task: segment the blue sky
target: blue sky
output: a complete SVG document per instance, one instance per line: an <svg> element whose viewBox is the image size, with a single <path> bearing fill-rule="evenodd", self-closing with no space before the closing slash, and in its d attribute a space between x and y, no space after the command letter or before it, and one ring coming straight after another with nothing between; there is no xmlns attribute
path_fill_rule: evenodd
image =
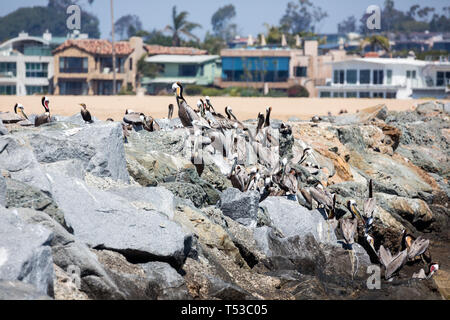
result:
<svg viewBox="0 0 450 320"><path fill-rule="evenodd" d="M177 0L114 0L115 19L127 14L137 14L143 23L144 28L148 30L153 28L162 29L167 25L170 20L172 6L177 5L178 10L187 10L190 14L189 19L202 25L203 29L197 29L194 33L202 38L207 30L211 29L210 19L213 13L220 7L232 3L236 8L237 14L235 20L239 28L241 35L256 34L265 30L264 23L277 24L284 13L287 3L294 0L189 0L182 1ZM354 15L358 20L369 5L383 5L384 0L311 0L316 4L327 11L329 16L322 22L318 31L327 33L336 32L338 23L350 15ZM110 0L95 0L93 6L85 5L88 10L96 14L100 20L100 30L103 37L109 37L111 27L109 6ZM20 7L40 5L45 6L48 0L17 0L11 1L1 0L0 16L4 16ZM402 10L406 10L413 5L417 4L435 7L437 13L442 12L440 8L450 5L450 0L429 0L425 2L416 0L395 0L395 7Z"/></svg>

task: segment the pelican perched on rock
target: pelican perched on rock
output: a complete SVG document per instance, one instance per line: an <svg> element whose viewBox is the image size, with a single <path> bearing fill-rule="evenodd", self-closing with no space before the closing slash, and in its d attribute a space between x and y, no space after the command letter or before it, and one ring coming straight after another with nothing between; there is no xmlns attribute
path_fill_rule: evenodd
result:
<svg viewBox="0 0 450 320"><path fill-rule="evenodd" d="M424 238L420 236L417 238L415 238L404 230L403 229L402 236L402 248L406 248L408 255L408 260L413 260L417 257L421 257L425 264L431 263L431 256L428 249L429 248L430 240Z"/></svg>
<svg viewBox="0 0 450 320"><path fill-rule="evenodd" d="M81 111L81 115L83 119L86 123L93 123L92 116L91 118L91 114L87 109L87 108L86 104L82 103L79 105L82 107Z"/></svg>
<svg viewBox="0 0 450 320"><path fill-rule="evenodd" d="M48 97L44 96L41 101L42 104L45 110L45 113L40 115L35 118L35 126L38 127L43 124L48 123L51 121L49 105L49 101Z"/></svg>
<svg viewBox="0 0 450 320"><path fill-rule="evenodd" d="M21 115L24 120L28 120L28 118L26 114L24 112L24 106L20 104L16 104L14 107L14 110L15 114Z"/></svg>
<svg viewBox="0 0 450 320"><path fill-rule="evenodd" d="M235 116L231 107L230 106L226 106L225 108L225 112L227 116L229 121L231 121L232 124L234 128L238 128L242 130L247 131L248 129L242 122L238 120L236 116Z"/></svg>
<svg viewBox="0 0 450 320"><path fill-rule="evenodd" d="M323 206L325 208L327 215L328 219L332 219L335 215L336 194L332 194L327 190L323 187L323 185L319 182L316 186L316 187L309 188L309 192L311 196L311 199L314 199L318 204Z"/></svg>
<svg viewBox="0 0 450 320"><path fill-rule="evenodd" d="M200 117L199 116L187 103L183 96L183 88L180 82L177 82L172 85L172 89L175 93L177 103L178 107L178 115L184 127L192 127L193 125L193 121L195 120L200 121Z"/></svg>
<svg viewBox="0 0 450 320"><path fill-rule="evenodd" d="M169 104L168 109L168 119L170 120L172 119L174 106L173 104Z"/></svg>
<svg viewBox="0 0 450 320"><path fill-rule="evenodd" d="M412 278L423 279L430 279L433 275L433 274L439 270L439 266L438 263L430 263L427 267L427 273L422 267L418 273L414 273L412 277Z"/></svg>
<svg viewBox="0 0 450 320"><path fill-rule="evenodd" d="M272 111L272 107L268 107L267 109L266 107L266 113L264 127L270 127L270 116Z"/></svg>
<svg viewBox="0 0 450 320"><path fill-rule="evenodd" d="M346 218L341 220L341 228L345 241L348 246L351 246L354 242L355 235L357 234L357 221L356 216L353 210L351 209L353 200L349 200L347 204L351 212L351 218Z"/></svg>
<svg viewBox="0 0 450 320"><path fill-rule="evenodd" d="M400 270L402 266L406 263L407 259L407 250L400 251L393 257L388 248L386 250L382 244L379 249L379 259L382 264L385 268L385 279L387 280L391 278L396 272Z"/></svg>
<svg viewBox="0 0 450 320"><path fill-rule="evenodd" d="M367 230L371 227L373 220L373 214L375 210L376 204L376 200L373 196L373 184L372 179L370 179L369 184L369 197L364 202L363 210L365 219L365 223Z"/></svg>

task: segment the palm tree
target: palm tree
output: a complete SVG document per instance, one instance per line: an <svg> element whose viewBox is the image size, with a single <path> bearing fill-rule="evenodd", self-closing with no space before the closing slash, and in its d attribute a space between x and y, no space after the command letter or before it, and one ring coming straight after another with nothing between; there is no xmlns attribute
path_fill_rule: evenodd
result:
<svg viewBox="0 0 450 320"><path fill-rule="evenodd" d="M188 11L182 11L178 15L177 10L175 5L172 9L172 25L167 25L164 30L171 32L173 37L172 44L174 46L180 46L181 39L180 38L180 33L190 38L194 39L198 41L198 37L191 33L193 29L201 27L201 25L199 24L187 21Z"/></svg>
<svg viewBox="0 0 450 320"><path fill-rule="evenodd" d="M366 46L370 44L371 50L371 51L375 51L375 46L377 45L387 52L390 53L390 44L388 38L385 37L380 35L373 35L363 39L360 44L360 48L362 52Z"/></svg>

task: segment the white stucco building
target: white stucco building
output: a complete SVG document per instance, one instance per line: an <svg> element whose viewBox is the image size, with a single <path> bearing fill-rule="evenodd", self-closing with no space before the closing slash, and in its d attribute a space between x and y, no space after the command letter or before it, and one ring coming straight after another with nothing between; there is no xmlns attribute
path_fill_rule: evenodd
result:
<svg viewBox="0 0 450 320"><path fill-rule="evenodd" d="M333 97L362 98L395 98L402 99L426 97L445 98L448 94L448 86L450 82L450 62L446 61L435 62L418 60L411 58L356 58L332 63L333 74L333 78L327 81L327 85L317 87L320 98Z"/></svg>

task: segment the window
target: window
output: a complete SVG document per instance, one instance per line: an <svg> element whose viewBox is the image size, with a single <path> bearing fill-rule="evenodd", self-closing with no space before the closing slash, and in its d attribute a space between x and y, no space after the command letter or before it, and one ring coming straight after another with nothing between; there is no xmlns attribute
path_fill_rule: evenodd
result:
<svg viewBox="0 0 450 320"><path fill-rule="evenodd" d="M60 92L61 95L87 95L88 93L88 86L86 82L84 81L75 80L71 81L61 81L59 82Z"/></svg>
<svg viewBox="0 0 450 320"><path fill-rule="evenodd" d="M16 86L14 85L0 85L0 95L16 95Z"/></svg>
<svg viewBox="0 0 450 320"><path fill-rule="evenodd" d="M87 73L88 71L88 58L66 57L60 57L59 64L60 62L60 72L63 73Z"/></svg>
<svg viewBox="0 0 450 320"><path fill-rule="evenodd" d="M298 67L294 67L294 71L295 77L307 77L307 67L301 66L296 66Z"/></svg>
<svg viewBox="0 0 450 320"><path fill-rule="evenodd" d="M360 70L360 84L370 84L370 70L366 69L368 70Z"/></svg>
<svg viewBox="0 0 450 320"><path fill-rule="evenodd" d="M352 69L348 69L346 73L347 83L350 84L356 84L357 80L357 70Z"/></svg>
<svg viewBox="0 0 450 320"><path fill-rule="evenodd" d="M346 95L347 98L355 98L357 97L357 93L355 92L347 92Z"/></svg>
<svg viewBox="0 0 450 320"><path fill-rule="evenodd" d="M396 92L387 92L386 94L386 98L391 99L395 99L396 97Z"/></svg>
<svg viewBox="0 0 450 320"><path fill-rule="evenodd" d="M26 77L29 78L47 78L48 76L48 63L26 63Z"/></svg>
<svg viewBox="0 0 450 320"><path fill-rule="evenodd" d="M373 92L373 98L384 98L384 96L383 92Z"/></svg>
<svg viewBox="0 0 450 320"><path fill-rule="evenodd" d="M47 94L48 92L48 86L26 86L26 93L27 95L42 94Z"/></svg>
<svg viewBox="0 0 450 320"><path fill-rule="evenodd" d="M344 80L345 75L344 70L334 70L334 83L337 84L344 84Z"/></svg>
<svg viewBox="0 0 450 320"><path fill-rule="evenodd" d="M416 70L408 70L407 69L406 76L408 79L413 78L411 79L416 79Z"/></svg>
<svg viewBox="0 0 450 320"><path fill-rule="evenodd" d="M99 58L100 66L100 72L105 73L112 73L113 71L113 62L112 57L101 57ZM116 66L116 72L120 73L124 73L124 64L125 58L121 57L117 57L116 59L116 63L115 68Z"/></svg>
<svg viewBox="0 0 450 320"><path fill-rule="evenodd" d="M373 84L383 84L383 70L373 70Z"/></svg>
<svg viewBox="0 0 450 320"><path fill-rule="evenodd" d="M333 97L336 97L334 98L339 97L344 97L344 92L333 92Z"/></svg>
<svg viewBox="0 0 450 320"><path fill-rule="evenodd" d="M436 86L445 86L449 84L450 82L450 72L437 72Z"/></svg>
<svg viewBox="0 0 450 320"><path fill-rule="evenodd" d="M370 98L370 92L360 92L359 95L360 98Z"/></svg>
<svg viewBox="0 0 450 320"><path fill-rule="evenodd" d="M0 65L0 77L16 77L17 74L16 69L16 63L5 62L1 62Z"/></svg>
<svg viewBox="0 0 450 320"><path fill-rule="evenodd" d="M185 65L179 65L179 76L188 77L193 77L197 75L198 66L196 65L191 64L187 64Z"/></svg>
<svg viewBox="0 0 450 320"><path fill-rule="evenodd" d="M327 91L322 91L324 92L320 92L320 97L323 98L329 98L331 97L331 93Z"/></svg>
<svg viewBox="0 0 450 320"><path fill-rule="evenodd" d="M387 70L387 84L390 85L392 84L392 70Z"/></svg>
<svg viewBox="0 0 450 320"><path fill-rule="evenodd" d="M223 81L231 81L244 82L248 81L253 82L283 82L288 80L290 73L289 65L290 61L290 57L222 57L222 77ZM293 70L292 76L295 76L295 70Z"/></svg>

